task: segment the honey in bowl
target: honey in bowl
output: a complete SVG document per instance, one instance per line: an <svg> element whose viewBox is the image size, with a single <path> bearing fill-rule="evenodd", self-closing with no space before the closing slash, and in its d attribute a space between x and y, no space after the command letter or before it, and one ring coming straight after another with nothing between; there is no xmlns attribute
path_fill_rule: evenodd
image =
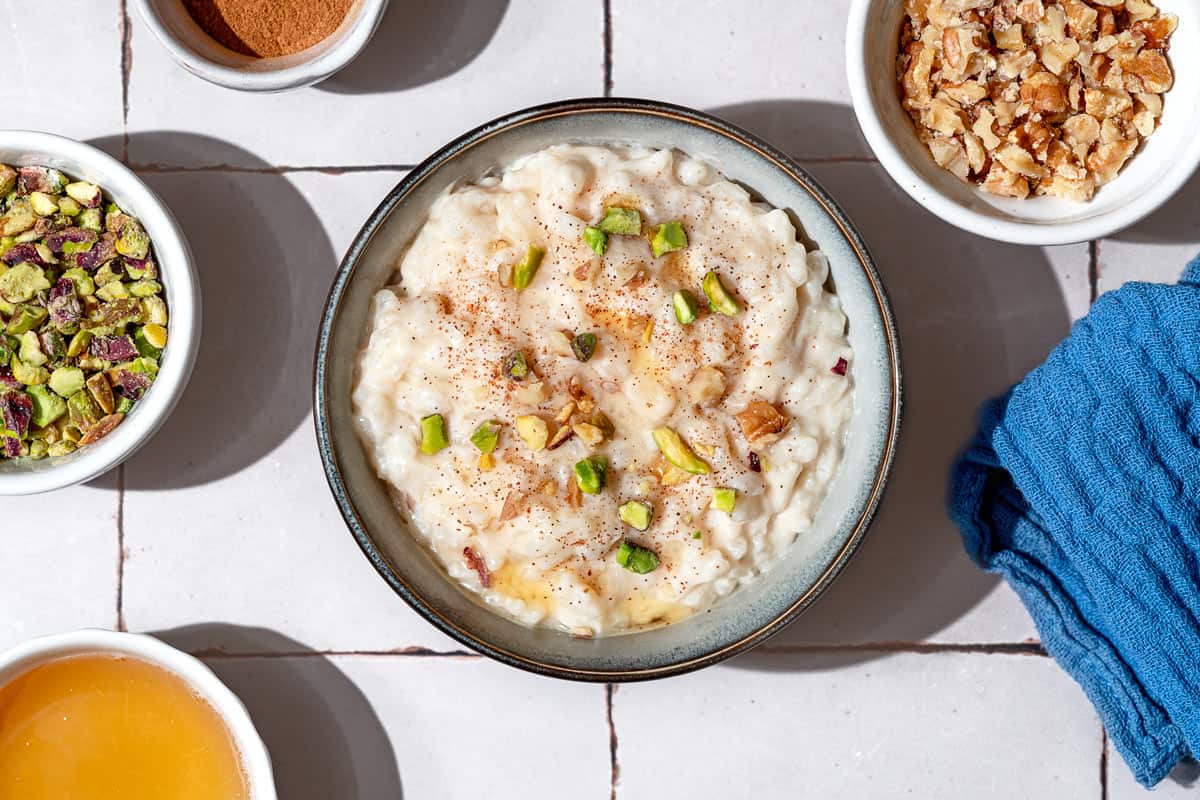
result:
<svg viewBox="0 0 1200 800"><path fill-rule="evenodd" d="M136 658L90 653L56 659L30 669L0 687L0 800L244 800L249 797L246 779L234 738L214 708L182 679L164 669Z"/></svg>

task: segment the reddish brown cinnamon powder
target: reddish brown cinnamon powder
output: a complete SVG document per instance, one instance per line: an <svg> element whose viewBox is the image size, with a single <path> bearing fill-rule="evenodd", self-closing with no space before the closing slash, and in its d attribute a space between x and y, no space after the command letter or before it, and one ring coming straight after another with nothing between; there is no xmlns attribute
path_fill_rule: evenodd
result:
<svg viewBox="0 0 1200 800"><path fill-rule="evenodd" d="M310 47L332 34L346 16L354 0L183 0L184 6L197 24L216 40L230 50L249 56L274 57L295 53Z"/></svg>

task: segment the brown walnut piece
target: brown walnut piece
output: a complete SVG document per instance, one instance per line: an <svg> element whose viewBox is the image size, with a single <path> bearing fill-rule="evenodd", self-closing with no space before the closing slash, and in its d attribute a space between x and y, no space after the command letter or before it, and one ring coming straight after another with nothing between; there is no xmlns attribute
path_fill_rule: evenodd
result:
<svg viewBox="0 0 1200 800"><path fill-rule="evenodd" d="M768 444L777 440L782 432L787 426L789 421L787 416L770 403L761 400L757 400L750 403L745 410L735 415L744 436L752 444Z"/></svg>
<svg viewBox="0 0 1200 800"><path fill-rule="evenodd" d="M1082 202L1090 199L1099 187L1115 179L1145 138L1155 133L1162 115L1163 96L1175 82L1167 51L1178 21L1174 15L1161 13L1151 0L906 0L896 73L902 103L936 164L989 193L1016 198L1051 195Z"/></svg>

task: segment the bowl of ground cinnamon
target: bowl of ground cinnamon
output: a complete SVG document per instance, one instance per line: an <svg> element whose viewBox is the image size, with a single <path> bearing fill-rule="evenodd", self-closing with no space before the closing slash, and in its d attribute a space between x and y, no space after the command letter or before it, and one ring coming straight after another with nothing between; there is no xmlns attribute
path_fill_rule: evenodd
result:
<svg viewBox="0 0 1200 800"><path fill-rule="evenodd" d="M382 18L389 0L133 0L146 24L181 66L199 77L219 85L244 91L278 92L310 85L325 79L351 62L363 50Z"/></svg>

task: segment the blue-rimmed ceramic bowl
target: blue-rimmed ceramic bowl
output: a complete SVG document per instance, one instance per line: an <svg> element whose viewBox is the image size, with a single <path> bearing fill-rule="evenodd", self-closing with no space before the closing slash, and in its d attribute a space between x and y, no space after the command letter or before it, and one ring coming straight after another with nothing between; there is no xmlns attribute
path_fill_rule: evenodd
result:
<svg viewBox="0 0 1200 800"><path fill-rule="evenodd" d="M718 662L761 643L805 610L840 572L863 539L880 500L896 448L900 416L900 366L897 333L880 278L859 234L824 190L788 157L746 132L701 112L644 100L596 99L564 101L513 113L474 130L438 151L396 186L366 222L340 266L322 321L316 352L314 398L318 444L332 493L354 537L384 579L414 608L438 628L469 647L505 663L539 673L578 680L613 681L646 679L682 673ZM704 159L772 205L790 211L802 235L828 255L833 282L849 320L848 335L854 350L855 405L843 465L810 529L768 573L719 602L711 610L675 624L630 634L593 639L575 638L549 630L528 628L497 614L449 579L437 561L409 531L373 468L356 432L351 393L372 295L392 280L399 256L423 224L433 200L452 183L476 179L529 153L563 142L625 144L674 148Z"/></svg>

